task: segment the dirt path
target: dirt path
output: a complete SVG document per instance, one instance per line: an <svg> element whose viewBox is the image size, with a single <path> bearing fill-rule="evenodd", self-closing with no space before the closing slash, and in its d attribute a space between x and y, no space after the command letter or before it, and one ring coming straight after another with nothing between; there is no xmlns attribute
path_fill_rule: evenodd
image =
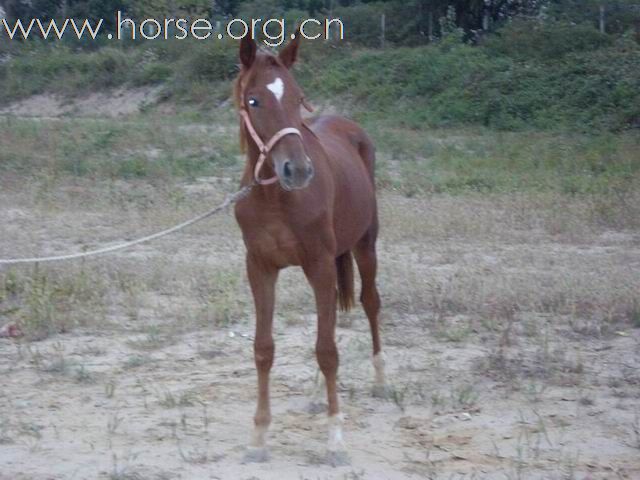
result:
<svg viewBox="0 0 640 480"><path fill-rule="evenodd" d="M640 332L614 309L640 288L640 241L637 233L594 231L576 241L535 228L509 228L502 203L473 204L473 213L466 210L470 199L432 198L427 203L385 193L382 198L381 289L385 305L384 336L394 397L384 401L370 396L372 372L367 322L360 309L341 318L337 334L341 356L340 387L351 466L334 468L322 463L325 435L324 415L309 413L307 408L317 372L313 352L315 329L311 297L299 272L286 272L280 283L272 390L274 415L270 464L241 464L254 406L255 376L253 365L251 304L242 267L242 246L232 218L226 216L170 239L81 266L44 268L52 293L34 298L36 273L27 269L0 272L5 289L0 324L53 310L68 332L55 333L40 341L0 339L0 479L224 479L601 478L640 478ZM124 231L153 230L201 209L202 191L185 186L188 204L175 211L156 203L147 209L114 209L112 204L85 199L98 194L70 188L62 209L41 204L31 192L2 194L0 256L37 250L75 249L95 238L97 243L112 240ZM56 292L75 298L71 309Z"/></svg>

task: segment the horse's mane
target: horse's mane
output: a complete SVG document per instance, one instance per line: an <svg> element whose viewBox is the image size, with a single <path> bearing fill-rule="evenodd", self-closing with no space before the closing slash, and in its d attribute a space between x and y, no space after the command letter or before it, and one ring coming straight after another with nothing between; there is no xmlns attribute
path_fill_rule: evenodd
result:
<svg viewBox="0 0 640 480"><path fill-rule="evenodd" d="M242 107L242 101L241 97L244 89L245 79L247 71L245 67L241 66L240 71L234 83L233 92L233 96L235 105L238 110ZM246 153L247 145L247 137L245 128L242 120L240 117L239 124L240 144L240 148L242 153Z"/></svg>

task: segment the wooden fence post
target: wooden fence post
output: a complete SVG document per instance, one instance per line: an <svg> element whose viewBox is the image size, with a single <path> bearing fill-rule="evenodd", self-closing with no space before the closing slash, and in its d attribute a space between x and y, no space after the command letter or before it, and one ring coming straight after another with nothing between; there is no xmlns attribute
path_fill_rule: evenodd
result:
<svg viewBox="0 0 640 480"><path fill-rule="evenodd" d="M483 7L482 28L485 32L489 30L490 26L490 11L489 11L492 5L492 4L491 0L490 0L488 6L486 1L485 3L484 1Z"/></svg>

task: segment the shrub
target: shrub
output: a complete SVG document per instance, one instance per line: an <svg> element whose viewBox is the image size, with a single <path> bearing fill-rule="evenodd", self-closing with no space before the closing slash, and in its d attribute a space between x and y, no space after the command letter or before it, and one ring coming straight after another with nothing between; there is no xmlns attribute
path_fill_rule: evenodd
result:
<svg viewBox="0 0 640 480"><path fill-rule="evenodd" d="M540 128L544 129L567 128L581 130L617 130L640 126L640 46L630 38L604 36L590 26L515 20L476 46L462 43L457 35L450 35L438 43L419 47L404 47L381 50L354 48L348 43L305 41L296 74L310 100L326 99L347 105L358 119L373 117L414 128L473 124L502 129ZM73 50L63 45L46 45L36 42L14 47L13 57L0 64L0 99L7 100L47 91L74 94L126 84L143 85L168 81L167 93L195 103L228 97L230 81L237 73L237 42L228 39L224 41L168 41L146 42L123 48L103 47L92 52ZM381 4L367 4L347 9L352 13L357 10L379 12ZM356 29L371 24L370 20L354 18L351 27ZM371 44L377 43L377 34L371 33Z"/></svg>
<svg viewBox="0 0 640 480"><path fill-rule="evenodd" d="M216 41L214 42L194 42L188 46L189 52L180 63L179 70L181 74L195 81L208 81L227 80L235 76L237 69L237 48L231 48L231 44L235 47L235 43L227 41Z"/></svg>
<svg viewBox="0 0 640 480"><path fill-rule="evenodd" d="M94 52L82 53L74 51L65 46L44 44L35 48L31 47L5 64L4 71L3 87L0 91L0 98L10 99L22 97L47 91L57 93L77 94L97 89L113 87L127 82L135 65L135 55L129 55L124 51L112 48L104 48Z"/></svg>
<svg viewBox="0 0 640 480"><path fill-rule="evenodd" d="M140 70L136 75L133 82L137 85L144 85L161 83L169 79L173 75L173 71L172 67L166 64L157 62L151 62L143 65Z"/></svg>
<svg viewBox="0 0 640 480"><path fill-rule="evenodd" d="M566 55L572 53L593 51L606 46L610 46L613 42L612 38L601 33L590 25L583 24L579 25L556 22L541 22L529 19L516 19L505 26L494 35L485 38L483 45L490 54L505 55L518 60L527 61L559 61Z"/></svg>
<svg viewBox="0 0 640 480"><path fill-rule="evenodd" d="M486 43L478 47L452 42L421 47L383 50L346 50L346 55L333 57L318 65L302 69L302 81L309 94L324 97L340 96L348 99L356 115L378 116L412 127L478 124L503 129L540 128L547 129L561 127L582 130L616 130L638 126L640 121L640 47L633 41L622 39L614 42L606 36L580 29L579 39L560 46L548 46L545 54L521 55L519 47ZM565 34L565 27L552 26L559 35L553 42L559 42L562 37L555 29ZM521 40L522 50L526 51L532 41ZM510 43L509 35L491 42ZM531 33L533 39L539 34Z"/></svg>

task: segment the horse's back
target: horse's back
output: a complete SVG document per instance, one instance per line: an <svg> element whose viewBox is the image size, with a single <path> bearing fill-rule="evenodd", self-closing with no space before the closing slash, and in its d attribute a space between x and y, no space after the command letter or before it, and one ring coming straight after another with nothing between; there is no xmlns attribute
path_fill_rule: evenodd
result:
<svg viewBox="0 0 640 480"><path fill-rule="evenodd" d="M338 145L344 148L334 148L334 150L352 149L358 153L358 160L362 160L369 174L371 181L374 181L375 162L375 148L372 142L364 130L355 122L346 118L336 115L324 115L308 119L307 124L320 140L330 156L333 153L330 147ZM354 155L348 155L349 159L354 159Z"/></svg>

